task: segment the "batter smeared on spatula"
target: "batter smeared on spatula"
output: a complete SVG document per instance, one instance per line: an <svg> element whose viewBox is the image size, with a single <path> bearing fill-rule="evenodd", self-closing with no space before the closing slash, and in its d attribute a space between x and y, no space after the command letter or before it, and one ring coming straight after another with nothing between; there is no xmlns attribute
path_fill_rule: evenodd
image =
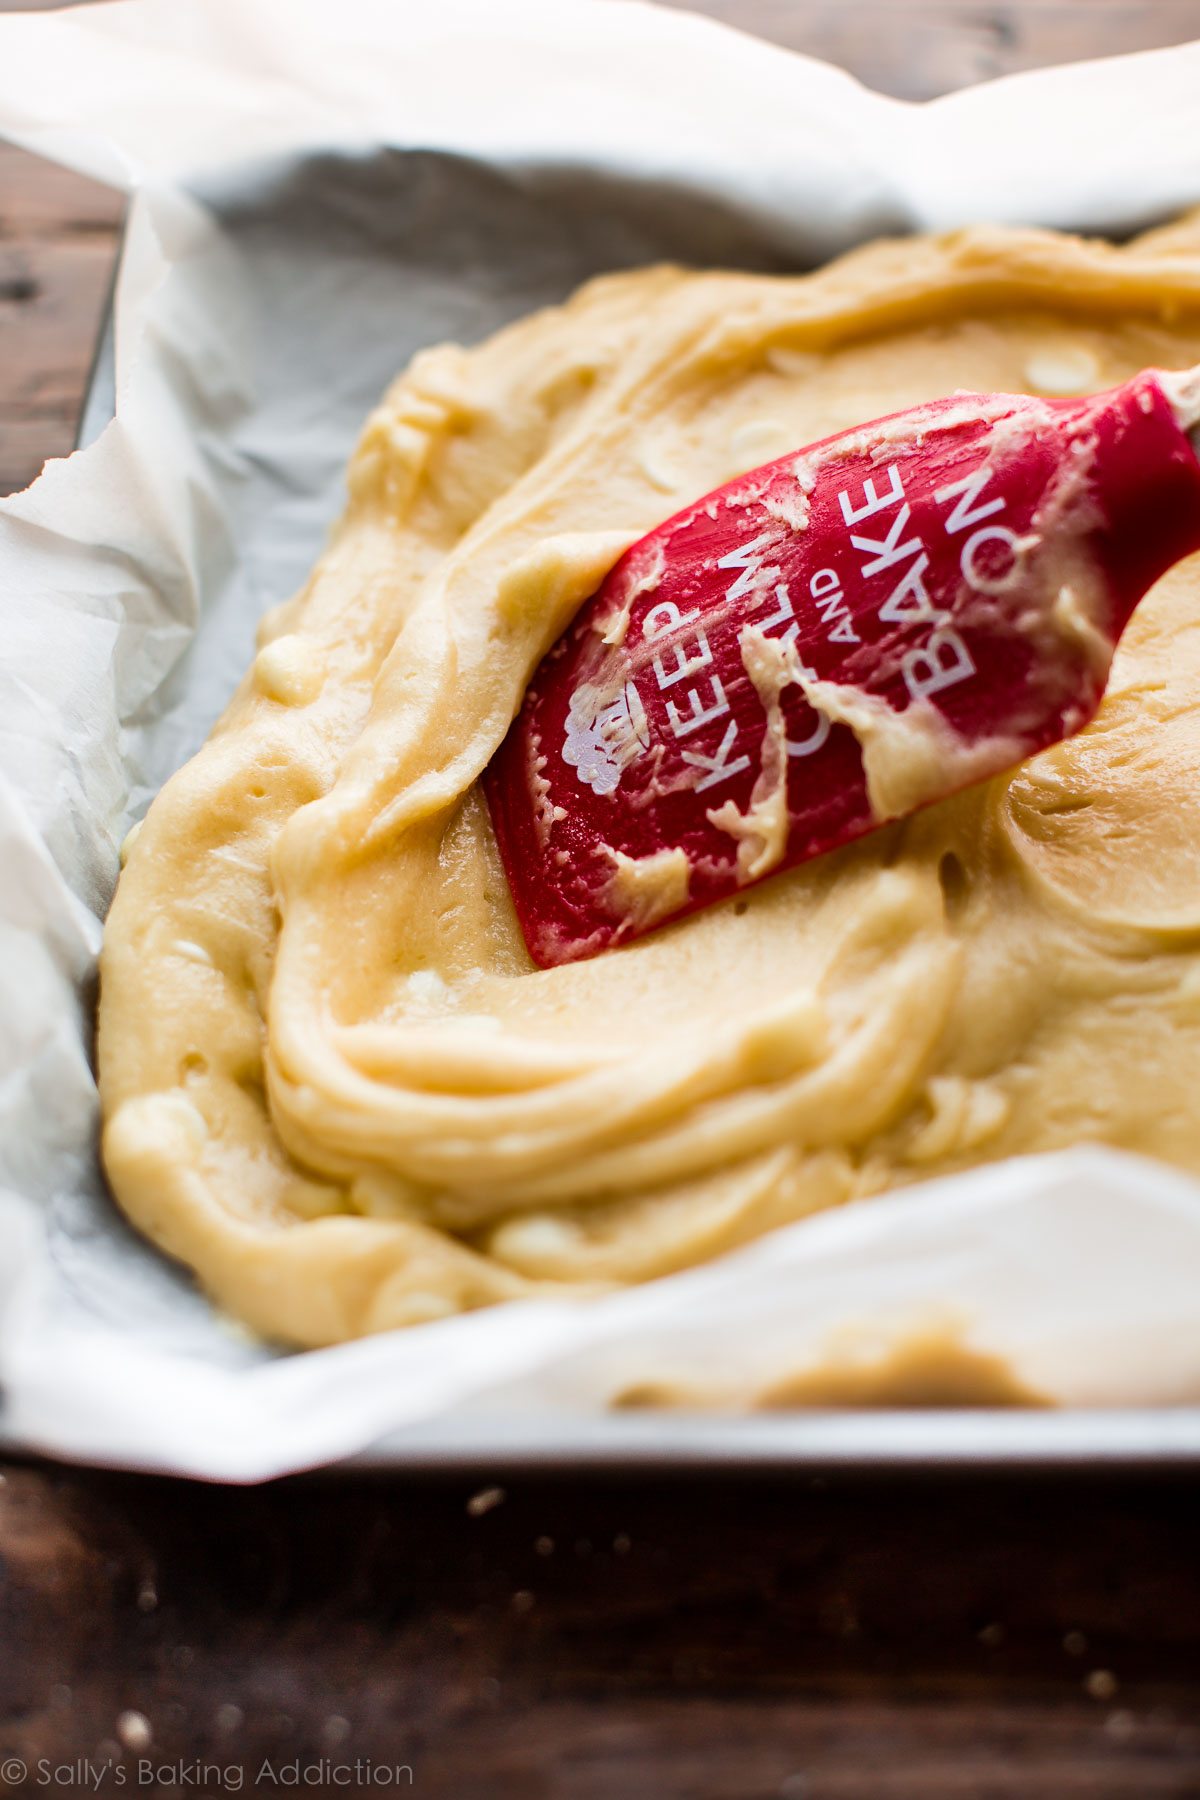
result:
<svg viewBox="0 0 1200 1800"><path fill-rule="evenodd" d="M866 425L760 467L699 500L630 547L537 671L516 722L485 777L496 833L529 952L542 967L587 957L815 856L1015 764L1086 725L1100 703L1114 647L1138 600L1169 566L1200 546L1200 468L1187 435L1193 409L1188 378L1148 372L1107 393L1079 401L963 393Z"/></svg>

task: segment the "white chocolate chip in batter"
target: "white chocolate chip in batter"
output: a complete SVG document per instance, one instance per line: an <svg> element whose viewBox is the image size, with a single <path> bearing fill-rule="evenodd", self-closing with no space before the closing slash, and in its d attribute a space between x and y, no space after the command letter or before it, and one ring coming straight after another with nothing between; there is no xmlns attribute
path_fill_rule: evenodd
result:
<svg viewBox="0 0 1200 1800"><path fill-rule="evenodd" d="M511 1266L535 1277L557 1266L562 1256L569 1256L580 1246L581 1236L579 1228L573 1221L544 1214L533 1214L504 1221L493 1233L490 1246L492 1253Z"/></svg>
<svg viewBox="0 0 1200 1800"><path fill-rule="evenodd" d="M111 1117L106 1136L107 1155L127 1165L143 1161L157 1152L176 1156L185 1145L200 1151L208 1137L208 1124L203 1114L181 1091L156 1092L127 1102Z"/></svg>
<svg viewBox="0 0 1200 1800"><path fill-rule="evenodd" d="M214 967L212 956L204 946L191 940L179 939L174 944L175 953L187 960L202 966Z"/></svg>
<svg viewBox="0 0 1200 1800"><path fill-rule="evenodd" d="M1088 392L1095 388L1099 380L1099 366L1093 354L1082 345L1063 345L1044 348L1031 354L1025 366L1025 378L1031 391L1047 395L1068 395Z"/></svg>
<svg viewBox="0 0 1200 1800"><path fill-rule="evenodd" d="M268 698L284 705L301 706L310 703L320 691L325 679L325 670L314 641L299 634L286 634L264 645L255 658L254 669L255 680L261 692Z"/></svg>
<svg viewBox="0 0 1200 1800"><path fill-rule="evenodd" d="M407 978L406 987L411 998L418 1003L430 1004L443 1001L448 993L447 985L438 972L432 969L421 969L412 972Z"/></svg>
<svg viewBox="0 0 1200 1800"><path fill-rule="evenodd" d="M405 1293L399 1283L393 1283L394 1293L389 1293L387 1283L382 1291L381 1299L376 1301L376 1309L381 1321L386 1320L388 1325L396 1327L431 1323L450 1317L459 1309L453 1297L426 1290L413 1290Z"/></svg>

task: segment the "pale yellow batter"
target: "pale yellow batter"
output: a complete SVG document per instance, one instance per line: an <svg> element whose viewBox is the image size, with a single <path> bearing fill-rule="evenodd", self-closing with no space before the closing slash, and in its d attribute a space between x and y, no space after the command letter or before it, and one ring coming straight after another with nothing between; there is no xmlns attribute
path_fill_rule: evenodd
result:
<svg viewBox="0 0 1200 1800"><path fill-rule="evenodd" d="M106 932L99 1025L105 1162L120 1205L155 1242L190 1265L217 1301L266 1335L299 1344L325 1343L564 1284L574 1292L678 1270L816 1209L985 1159L1099 1139L1200 1170L1200 568L1183 564L1146 599L1121 648L1101 715L1087 733L1000 779L593 961L536 972L523 949L477 784L542 656L624 547L680 506L748 467L863 420L955 389L1083 392L1146 367L1200 363L1200 216L1121 248L1032 232L987 230L868 247L812 277L782 279L660 268L605 279L474 349L422 353L369 421L350 469L350 506L306 590L265 622L259 656L208 744L162 791L132 846Z"/></svg>

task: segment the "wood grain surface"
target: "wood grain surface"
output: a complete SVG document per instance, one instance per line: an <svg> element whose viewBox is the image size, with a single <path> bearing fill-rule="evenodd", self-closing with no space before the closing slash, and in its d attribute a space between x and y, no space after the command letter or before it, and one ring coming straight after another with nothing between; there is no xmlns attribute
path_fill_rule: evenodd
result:
<svg viewBox="0 0 1200 1800"><path fill-rule="evenodd" d="M339 1770L358 1765L359 1793L408 1782L390 1771L408 1765L413 1793L440 1800L769 1800L1152 1800L1200 1792L1200 1564L1195 1553L1196 1494L1191 1483L816 1479L528 1480L482 1470L479 1481L311 1478L251 1491L11 1467L0 1500L5 1642L0 1761L20 1759L33 1793L42 1767L81 1763L135 1790L140 1761L169 1772L157 1790L188 1792L184 1769L209 1768L203 1791L270 1791L292 1765L336 1792Z"/></svg>
<svg viewBox="0 0 1200 1800"><path fill-rule="evenodd" d="M487 1468L475 1480L317 1477L241 1491L8 1462L0 1474L0 1793L190 1794L396 1791L465 1800L1064 1800L1143 1800L1200 1795L1200 1585L1194 1481L1070 1477L876 1480L828 1478L530 1479ZM994 0L824 0L709 0L703 9L791 47L839 61L876 87L911 99L1029 65L1200 38L1200 0ZM111 269L121 207L112 194L7 147L0 151L0 489L11 492L69 446Z"/></svg>
<svg viewBox="0 0 1200 1800"><path fill-rule="evenodd" d="M1200 38L1200 4L1195 0L1060 0L698 0L660 0L687 10L702 12L797 51L842 65L877 90L914 101L1028 68L1154 48Z"/></svg>

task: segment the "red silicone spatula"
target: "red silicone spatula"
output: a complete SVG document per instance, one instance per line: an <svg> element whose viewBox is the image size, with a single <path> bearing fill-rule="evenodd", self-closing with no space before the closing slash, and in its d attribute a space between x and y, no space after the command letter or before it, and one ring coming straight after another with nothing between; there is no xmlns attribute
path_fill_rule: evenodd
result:
<svg viewBox="0 0 1200 1800"><path fill-rule="evenodd" d="M1200 467L1189 441L1185 378L1150 371L1105 394L1073 401L962 393L891 416L760 467L697 501L630 547L537 670L512 728L484 777L499 845L528 950L541 967L587 957L815 856L1017 762L1083 727L1099 706L1114 646L1141 596L1170 565L1200 546Z"/></svg>

